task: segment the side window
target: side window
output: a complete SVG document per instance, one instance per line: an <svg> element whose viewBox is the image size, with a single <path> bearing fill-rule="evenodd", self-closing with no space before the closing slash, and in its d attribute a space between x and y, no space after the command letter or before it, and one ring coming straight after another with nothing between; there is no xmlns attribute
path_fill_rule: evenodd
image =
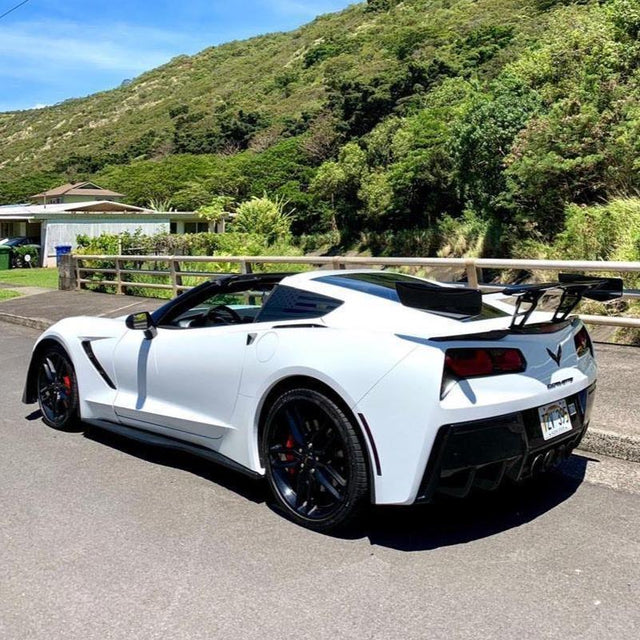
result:
<svg viewBox="0 0 640 640"><path fill-rule="evenodd" d="M330 297L285 286L278 285L270 294L258 316L255 322L265 322L310 319L322 317L342 305L342 301Z"/></svg>
<svg viewBox="0 0 640 640"><path fill-rule="evenodd" d="M198 328L232 324L244 324L254 322L271 287L267 287L235 292L218 293L194 299L189 305L178 307L162 320L162 326L180 328Z"/></svg>

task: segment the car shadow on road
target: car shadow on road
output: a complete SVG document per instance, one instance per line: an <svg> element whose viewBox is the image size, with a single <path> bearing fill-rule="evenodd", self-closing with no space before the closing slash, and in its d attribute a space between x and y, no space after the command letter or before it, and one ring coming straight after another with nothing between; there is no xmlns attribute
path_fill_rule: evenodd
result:
<svg viewBox="0 0 640 640"><path fill-rule="evenodd" d="M348 539L368 538L371 544L408 552L429 550L466 543L487 537L521 526L554 509L572 496L584 480L587 464L592 459L579 455L573 455L558 469L521 485L508 485L496 492L477 492L464 499L444 499L434 504L404 507L374 507L361 523L340 537ZM191 454L138 442L105 430L86 425L85 437L146 461L186 471L223 487L254 503L270 503L266 483L257 481Z"/></svg>
<svg viewBox="0 0 640 640"><path fill-rule="evenodd" d="M422 551L466 543L494 535L523 525L560 505L574 494L584 479L587 464L591 459L578 455L573 455L556 470L520 485L510 485L491 493L476 493L462 500L446 499L434 504L411 507L378 507L373 510L365 534L372 544L404 551Z"/></svg>
<svg viewBox="0 0 640 640"><path fill-rule="evenodd" d="M225 488L252 502L259 503L265 502L266 494L264 484L253 479L192 454L154 445L145 444L96 427L85 425L85 437L99 443L152 463L186 471Z"/></svg>

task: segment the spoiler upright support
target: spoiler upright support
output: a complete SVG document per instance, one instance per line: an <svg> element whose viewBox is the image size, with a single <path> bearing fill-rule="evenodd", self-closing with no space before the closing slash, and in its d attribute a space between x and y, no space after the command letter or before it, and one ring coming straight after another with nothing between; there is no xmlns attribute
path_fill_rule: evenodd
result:
<svg viewBox="0 0 640 640"><path fill-rule="evenodd" d="M499 294L516 297L515 310L510 329L522 328L538 306L542 298L548 291L561 290L561 296L552 318L551 322L555 323L564 321L577 306L583 298L604 302L620 298L623 293L623 282L621 278L590 278L586 276L570 274L559 274L558 282L533 285L516 285L508 286L499 291L493 291L484 295ZM523 304L529 304L527 308L523 310Z"/></svg>

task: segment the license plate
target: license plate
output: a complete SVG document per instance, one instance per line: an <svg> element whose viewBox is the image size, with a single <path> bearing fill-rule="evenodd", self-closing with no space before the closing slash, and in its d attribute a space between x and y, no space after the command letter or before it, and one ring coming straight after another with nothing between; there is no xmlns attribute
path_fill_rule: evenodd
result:
<svg viewBox="0 0 640 640"><path fill-rule="evenodd" d="M572 426L570 414L567 405L566 401L563 399L539 408L539 414L543 437L545 441L572 430Z"/></svg>

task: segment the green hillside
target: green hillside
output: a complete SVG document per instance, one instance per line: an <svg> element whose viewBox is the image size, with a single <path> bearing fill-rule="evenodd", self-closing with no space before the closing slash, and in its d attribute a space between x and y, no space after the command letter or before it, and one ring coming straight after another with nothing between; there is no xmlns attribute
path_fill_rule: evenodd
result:
<svg viewBox="0 0 640 640"><path fill-rule="evenodd" d="M237 201L265 192L286 197L294 211L296 232L322 232L338 227L345 243L363 236L374 250L428 250L449 243L449 251L483 250L478 241L506 253L505 238L549 239L562 230L567 204L594 204L639 190L640 129L639 54L640 4L635 0L575 3L547 0L372 0L323 17L293 32L268 35L211 48L191 57L183 55L119 88L43 109L0 114L0 203L19 201L41 189L69 180L88 178L127 194L133 204L169 198L176 209L196 208L223 194ZM398 242L404 231L411 232L409 243L421 242L419 249Z"/></svg>

